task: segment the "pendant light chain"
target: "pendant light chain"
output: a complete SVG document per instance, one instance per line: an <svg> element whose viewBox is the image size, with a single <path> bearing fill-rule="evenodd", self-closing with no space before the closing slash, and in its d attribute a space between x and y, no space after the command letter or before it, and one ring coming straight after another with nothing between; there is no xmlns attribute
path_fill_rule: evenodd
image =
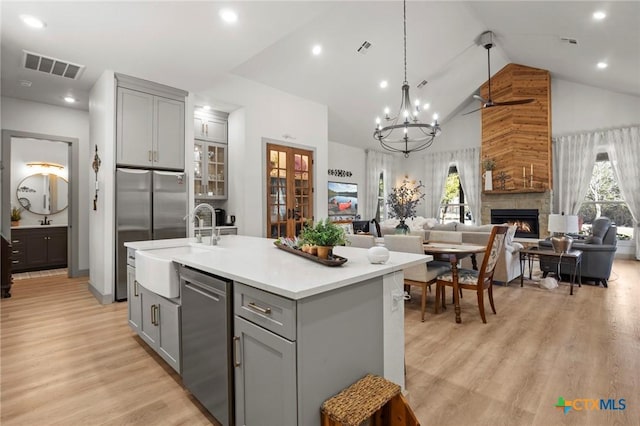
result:
<svg viewBox="0 0 640 426"><path fill-rule="evenodd" d="M404 39L404 82L406 85L408 81L407 78L407 46L406 48L407 42L406 20L406 0L404 0L403 3L403 17Z"/></svg>

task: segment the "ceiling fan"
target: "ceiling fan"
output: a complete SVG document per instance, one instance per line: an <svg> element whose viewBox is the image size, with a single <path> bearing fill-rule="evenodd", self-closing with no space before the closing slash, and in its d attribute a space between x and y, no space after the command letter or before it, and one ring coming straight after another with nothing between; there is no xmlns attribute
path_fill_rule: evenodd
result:
<svg viewBox="0 0 640 426"><path fill-rule="evenodd" d="M486 99L478 95L473 94L473 98L483 102L481 107L461 115L467 115L482 109L499 106L508 106L525 104L530 103L535 101L535 99L522 99L510 101L496 102L493 101L491 93L491 80L490 57L490 49L494 46L493 39L493 35L492 31L484 31L478 38L476 42L478 45L482 45L487 51L488 73L488 98Z"/></svg>

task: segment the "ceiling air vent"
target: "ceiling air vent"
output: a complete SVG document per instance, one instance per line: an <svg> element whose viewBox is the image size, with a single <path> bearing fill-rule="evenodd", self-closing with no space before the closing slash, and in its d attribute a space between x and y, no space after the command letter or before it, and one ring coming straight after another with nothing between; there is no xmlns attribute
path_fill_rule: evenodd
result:
<svg viewBox="0 0 640 426"><path fill-rule="evenodd" d="M82 71L85 67L82 65L74 64L67 61L60 60L24 50L24 66L25 68L46 73L75 80L78 79Z"/></svg>
<svg viewBox="0 0 640 426"><path fill-rule="evenodd" d="M366 41L364 41L361 46L357 49L357 52L364 55L365 54L367 53L368 49L372 46L370 42Z"/></svg>

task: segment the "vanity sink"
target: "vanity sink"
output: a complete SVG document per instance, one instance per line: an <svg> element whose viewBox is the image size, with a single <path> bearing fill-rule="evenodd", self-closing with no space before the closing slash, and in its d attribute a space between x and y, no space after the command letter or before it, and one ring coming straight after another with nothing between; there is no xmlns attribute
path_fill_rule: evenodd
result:
<svg viewBox="0 0 640 426"><path fill-rule="evenodd" d="M136 281L145 288L161 296L168 298L175 298L179 297L180 291L180 283L177 265L171 260L175 256L182 255L206 253L205 249L189 245L183 246L159 249L143 250L137 250L135 255L136 275Z"/></svg>

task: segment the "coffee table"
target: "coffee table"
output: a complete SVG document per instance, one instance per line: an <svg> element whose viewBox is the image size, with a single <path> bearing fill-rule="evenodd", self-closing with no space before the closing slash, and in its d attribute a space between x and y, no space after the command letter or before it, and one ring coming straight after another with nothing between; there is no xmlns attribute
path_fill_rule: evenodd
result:
<svg viewBox="0 0 640 426"><path fill-rule="evenodd" d="M561 278L560 269L560 265L565 264L573 266L573 272L570 276L570 295L573 295L573 287L577 275L578 279L578 286L581 287L581 270L582 250L571 250L566 253L557 253L553 250L536 247L531 247L520 250L521 283L521 287L523 286L524 274L524 264L527 259L529 267L529 280L532 276L532 263L535 258L550 258L552 262L557 262L557 271L556 273L559 280Z"/></svg>

